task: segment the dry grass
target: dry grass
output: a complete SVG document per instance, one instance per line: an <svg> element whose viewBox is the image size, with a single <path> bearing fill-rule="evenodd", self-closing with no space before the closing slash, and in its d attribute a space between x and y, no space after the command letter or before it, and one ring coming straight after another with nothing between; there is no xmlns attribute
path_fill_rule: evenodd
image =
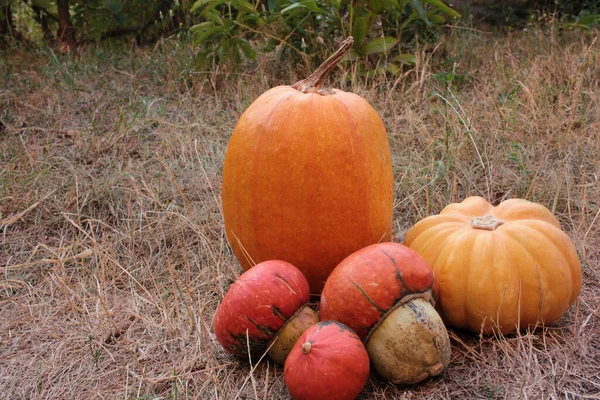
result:
<svg viewBox="0 0 600 400"><path fill-rule="evenodd" d="M51 52L25 53L12 51L0 57L0 273L0 399L161 398L288 399L281 368L264 361L253 368L226 355L216 342L211 327L213 312L240 270L227 245L220 212L221 167L228 138L241 112L264 90L283 81L260 77L270 71L260 68L247 74L207 74L191 70L188 47L168 41L148 50L91 49L82 55L55 57ZM396 232L398 239L416 220L468 195L479 194L495 202L508 197L525 197L552 208L576 245L582 261L584 285L581 297L564 318L550 328L502 338L483 338L452 331L453 359L443 376L406 389L396 388L372 377L361 399L467 398L472 399L553 399L600 398L600 118L600 43L591 44L597 33L560 33L535 29L501 36L459 29L449 34L438 48L419 54L417 68L407 70L402 79L367 81L351 76L337 86L358 92L374 104L385 120L394 155L396 183Z"/></svg>

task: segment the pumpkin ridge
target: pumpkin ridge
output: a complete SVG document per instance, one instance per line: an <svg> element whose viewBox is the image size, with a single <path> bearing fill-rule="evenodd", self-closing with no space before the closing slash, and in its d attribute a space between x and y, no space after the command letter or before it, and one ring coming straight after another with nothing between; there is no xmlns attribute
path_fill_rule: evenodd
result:
<svg viewBox="0 0 600 400"><path fill-rule="evenodd" d="M474 318L469 317L474 314L470 308L471 304L467 299L466 293L469 293L469 286L473 283L470 277L471 270L473 267L474 262L472 262L474 252L477 248L475 245L480 236L486 240L484 231L484 235L475 233L475 235L469 235L474 231L469 228L469 231L463 235L459 236L454 245L455 247L461 248L460 242L463 238L467 243L468 251L465 251L467 258L464 264L464 270L461 272L464 277L464 288L461 292L462 296L461 302L463 307L463 314L460 326L470 328L468 329L473 329L470 323ZM476 236L473 238L468 238L468 236Z"/></svg>
<svg viewBox="0 0 600 400"><path fill-rule="evenodd" d="M540 322L550 322L558 318L571 304L571 303L566 307L559 306L566 300L552 291L551 294L553 295L550 302L544 302L548 288L544 286L543 282L547 282L549 280L548 276L553 276L563 268L556 268L556 263L547 263L545 268L540 268L536 258L535 254L531 253L531 250L525 246L521 242L518 237L514 236L514 231L507 230L507 233L525 249L528 254L530 254L535 263L538 273L541 286L541 296L540 313L549 316L548 321L544 321L540 318ZM544 241L553 243L544 233L532 228L525 224L521 224L520 230L533 230ZM565 299L569 299L572 297L573 287L573 277L570 275L571 280L570 285L561 284L560 287L568 287L568 292ZM557 251L563 258L563 266L569 267L569 263L567 258L565 258L563 253L557 249ZM553 267L554 267L554 271L549 271L549 269ZM546 306L546 313L542 312Z"/></svg>
<svg viewBox="0 0 600 400"><path fill-rule="evenodd" d="M564 243L554 240L554 232L558 236L560 236L568 238L567 234L560 228L550 224L552 228L543 227L542 231L542 227L538 226L542 223L548 224L548 222L542 220L536 219L524 219L518 222L522 223L526 223L528 227L537 231L550 239L554 245L562 245L557 247L564 256L563 245ZM548 235L548 232L553 232L552 236ZM569 257L565 255L565 259L569 261Z"/></svg>
<svg viewBox="0 0 600 400"><path fill-rule="evenodd" d="M412 245L412 241L419 236L424 235L431 235L428 233L432 228L434 232L443 231L450 229L455 230L464 229L464 224L470 223L470 219L471 218L452 214L448 214L442 215L440 214L435 216L429 217L432 220L422 220L415 225L418 229L420 223L427 222L431 224L422 230L417 232L414 236L406 234L405 243L408 239L407 245ZM454 218L455 216L458 217L454 220L443 221L448 218ZM443 220L440 222L435 220Z"/></svg>
<svg viewBox="0 0 600 400"><path fill-rule="evenodd" d="M518 314L517 327L520 329L523 323L529 324L533 321L543 321L544 291L541 272L539 267L532 255L525 246L513 238L513 242L523 249L524 252L529 256L532 263L535 267L535 274L537 285L537 292L539 295L538 305L536 306L537 312L534 318L526 318L523 314L523 304L522 299L523 291L522 287L523 277L523 273L521 269L521 263L518 263L519 260L515 260L515 265L519 265L520 282L520 286L517 300L518 304L518 308L517 310ZM516 259L515 254L512 259Z"/></svg>
<svg viewBox="0 0 600 400"><path fill-rule="evenodd" d="M502 202L494 208L493 214L500 217L500 215L509 214L511 210L515 207L529 207L530 202L524 202L519 199L510 199Z"/></svg>
<svg viewBox="0 0 600 400"><path fill-rule="evenodd" d="M483 198L479 196L471 196L458 203L453 203L445 207L440 213L440 215L455 214L472 216L476 216L481 213L491 213L494 211L494 207L490 204Z"/></svg>
<svg viewBox="0 0 600 400"><path fill-rule="evenodd" d="M440 232L432 238L426 238L428 242L436 239L440 240L442 243L436 256L430 264L433 270L437 264L437 263L441 254L445 251L446 247L462 238L465 234L466 235L470 233L470 229L459 228L447 233L453 233L462 230L461 234L455 237L448 238L448 236L439 239L437 237L439 234L441 237L441 232ZM440 276L441 274L441 267L440 269Z"/></svg>
<svg viewBox="0 0 600 400"><path fill-rule="evenodd" d="M362 124L356 122L353 114L348 107L346 99L359 103L365 103L370 107L372 106L364 99L351 92L349 93L341 92L344 96L331 96L343 109L348 123L349 130L356 133L355 137L362 143L369 140L368 136L363 133L363 130L359 129ZM363 163L366 167L366 170L369 170L369 165L367 154L361 150L365 146L356 146L357 139L347 144L352 144L351 151L355 158L357 153L362 156ZM387 236L391 235L391 230L387 232L392 225L393 219L393 211L390 215L390 220L387 225L386 229L380 237L379 242ZM367 202L365 215L370 216L376 208L371 202ZM393 208L393 183L391 189L391 202L388 198L388 201L383 200L385 208ZM372 189L368 184L363 189L365 198L370 197ZM368 116L368 122L371 122L371 112L377 112L373 109L364 113L363 117ZM389 152L389 144L386 139L386 143ZM374 229L372 229L372 237L375 234ZM376 137L371 137L371 140L376 140ZM377 129L373 129L372 132L377 132ZM378 149L380 154L382 149ZM370 180L370 175L366 180ZM383 126L384 131L385 133L385 126ZM391 163L391 158L388 162Z"/></svg>
<svg viewBox="0 0 600 400"><path fill-rule="evenodd" d="M546 231L541 231L533 227L528 224L522 222L527 222L528 220L523 220L519 221L519 225L522 225L519 230L531 230L535 232L544 241L550 242L555 245L555 242L548 236ZM569 265L568 259L561 250L557 246L557 252L562 256L564 264L567 266ZM513 239L518 240L514 235L515 231L513 230L507 230L506 233L510 235ZM519 241L519 245L523 246L532 257L535 261L535 256L529 252L531 251L520 242ZM529 220L530 221L537 221L535 220ZM554 265L552 262L550 265Z"/></svg>
<svg viewBox="0 0 600 400"><path fill-rule="evenodd" d="M534 265L535 267L539 297L538 305L536 306L537 314L534 320L543 321L544 294L545 290L544 290L541 271L535 257L526 246L525 247L518 238L511 234L513 230L507 229L502 232L504 239L511 242L511 246L506 246L511 248L512 246L519 247L528 258L530 265ZM522 269L524 265L531 267L522 261L522 259L514 260L518 256L509 251L507 252L513 259L513 265L517 266L519 277L519 282L523 281L524 274ZM517 297L517 301L519 305L517 311L519 318L517 322L520 328L523 324L529 324L530 322L528 318L524 318L523 313L523 304L520 298L521 294L520 292Z"/></svg>
<svg viewBox="0 0 600 400"><path fill-rule="evenodd" d="M496 211L496 215L501 216L508 222L509 221L513 222L527 220L527 219L545 222L558 228L561 230L560 223L550 210L541 204L535 203L522 199L512 199L506 201L498 206ZM523 214L527 215L528 214L533 214L533 216L523 217ZM504 206L504 203L509 203L508 206ZM524 214L523 208L527 211Z"/></svg>
<svg viewBox="0 0 600 400"><path fill-rule="evenodd" d="M346 104L342 99L343 99L343 97L338 96L334 97L333 97L344 110L345 112L346 118L349 123L349 126L353 129L351 130L356 130L356 125L352 114L349 110Z"/></svg>
<svg viewBox="0 0 600 400"><path fill-rule="evenodd" d="M523 224L521 220L521 230L530 230L535 232L540 237L542 241L553 244L558 254L562 256L562 268L557 268L557 263L548 263L546 268L539 270L544 272L544 277L551 276L564 270L568 270L570 274L565 274L571 281L569 285L561 284L560 287L569 287L569 292L566 297L569 301L573 296L573 291L574 277L571 271L571 266L569 260L562 251L562 246L556 246L554 241L548 236L547 231L541 231L531 226L527 223ZM562 307L557 307L557 301L551 302L552 310L558 310L555 314L560 316L566 309L570 307L573 303L569 302L566 308ZM537 261L535 257L527 247L527 252L531 254L533 259ZM555 271L546 271L551 268ZM553 293L556 299L556 293ZM522 243L518 243L524 247ZM542 246L546 248L550 246ZM560 299L564 302L565 299ZM544 220L539 222L545 222ZM509 231L509 232L513 233L515 232ZM550 318L553 320L556 318Z"/></svg>
<svg viewBox="0 0 600 400"><path fill-rule="evenodd" d="M249 150L257 155L251 159L252 166L247 169L260 172L263 166L269 165L272 155L274 149L268 145L275 140L279 140L283 142L283 138L287 137L290 133L297 134L301 128L297 127L283 132L276 131L271 134L263 134L259 135L256 141L251 145ZM260 217L264 212L265 205L261 201L263 196L264 186L255 184L245 188L248 190L245 202L257 205L253 207L243 207L250 216L249 220L254 221L261 221ZM255 260L262 261L269 258L284 258L277 254L267 258L260 249L263 248L259 225L253 224L242 224L249 234L243 234L250 240L255 251L259 251L259 254L250 254ZM268 124L263 127L264 132L271 133L273 129L274 122L282 118L282 110L290 99L292 99L300 92L292 91L291 93L278 101L276 105L269 109ZM294 109L298 108L299 104L293 104ZM260 149L267 149L270 151L257 151ZM297 260L289 260L293 263L297 263ZM274 176L270 171L268 176ZM269 209L272 204L265 208ZM305 107L305 103L301 106Z"/></svg>
<svg viewBox="0 0 600 400"><path fill-rule="evenodd" d="M272 122L277 111L280 106L282 106L285 101L297 95L297 92L291 92L286 96L278 100L277 103L273 105L269 113L266 117L264 124L263 130L266 132L270 131Z"/></svg>
<svg viewBox="0 0 600 400"><path fill-rule="evenodd" d="M566 234L562 229L555 227L557 230L550 229L549 231L555 231L557 236L561 236L566 239L563 243L555 241L555 236L548 237L564 257L569 268L571 275L573 285L577 286L572 292L569 301L569 306L573 304L580 293L581 289L581 265L574 246ZM574 260L576 264L576 268L571 262L571 257L564 253L568 250L564 246L566 242L572 249L575 255ZM535 228L538 232L543 232Z"/></svg>
<svg viewBox="0 0 600 400"><path fill-rule="evenodd" d="M507 260L504 265L498 266L495 277L496 281L492 287L498 288L498 283L503 281L502 277L497 276L501 269L507 266L512 266L512 271L516 274L518 289L515 296L509 297L505 297L508 288L505 284L496 312L496 317L495 326L502 332L508 332L515 327L506 326L502 321L502 317L511 312L510 305L516 303L516 314L517 326L520 326L524 316L523 312L526 305L523 304L523 285L524 279L527 275L524 270L527 264L523 259L520 254L515 251L513 246L518 245L531 262L533 259L523 246L511 237L507 235L503 231L497 233L494 237L495 245L494 249L497 255L499 253ZM538 287L538 292L542 293L541 286L541 281L538 273L537 277ZM505 314L501 314L501 307L508 305ZM496 257L491 261L496 265ZM538 307L538 317L541 313Z"/></svg>
<svg viewBox="0 0 600 400"><path fill-rule="evenodd" d="M430 264L434 272L434 276L438 281L440 289L440 298L438 304L439 310L443 312L445 305L443 301L442 292L444 291L445 281L445 275L447 275L448 271L452 271L455 268L447 262L448 257L444 257L445 262L438 263L440 257L446 253L450 252L453 247L459 247L455 244L461 239L468 235L472 231L469 229L460 228L449 233L454 233L454 236L446 237L438 248L440 248L435 258ZM464 328L466 327L464 314L459 323L452 321L456 326ZM465 285L463 287L462 293L465 293ZM467 263L463 263L462 265L467 265ZM465 275L463 270L462 276Z"/></svg>
<svg viewBox="0 0 600 400"><path fill-rule="evenodd" d="M494 267L493 272L493 281L490 286L497 289L499 288L499 284L507 280L503 276L507 272L513 274L516 268L517 283L522 282L523 278L522 268L523 260L516 260L516 255L507 250L502 241L499 240L499 236L504 237L501 232L490 235L493 244L490 251L491 254L487 254L490 258L489 263ZM521 291L522 287L519 283L519 289L515 300L514 296L506 297L511 282L503 285L497 307L494 311L495 318L490 326L498 328L502 332L508 331L503 323L503 319L506 313L511 314L511 305L516 302L517 306L517 316L520 322L521 310ZM509 271L506 272L505 265L498 265L496 262L497 255L503 251L507 258L513 261L506 263L517 267Z"/></svg>
<svg viewBox="0 0 600 400"><path fill-rule="evenodd" d="M416 246L415 250L419 253L426 248L427 242L436 241L434 240L445 242L445 241L449 235L460 230L465 230L463 222L443 222L439 225L451 224L442 229L435 229L437 225L433 225L411 237L407 235L404 242L408 246L412 248L416 239L420 239L423 243L418 243L422 246ZM433 267L436 262L432 262L429 264ZM436 259L432 261L437 261L437 257Z"/></svg>
<svg viewBox="0 0 600 400"><path fill-rule="evenodd" d="M299 93L297 90L292 90L289 94L284 95L270 110L265 125L260 131L268 133L266 134L257 135L257 140L251 145L249 150L255 152L258 156L251 158L251 169L254 171L261 171L263 165L269 165L271 153L258 149L273 149L269 145L274 140L278 140L283 141L281 136L286 137L290 134L286 130L283 135L279 132L270 133L273 131L273 124L277 117L281 117L288 105L289 102L294 100ZM242 224L251 234L245 234L246 238L251 238L252 246L255 251L263 247L260 238L261 236L257 225ZM261 205L264 187L253 184L248 190L248 194L245 200L254 204ZM260 221L258 215L262 213L263 207L259 206L245 208L251 216L250 220L255 221ZM248 254L255 260L263 261L268 258L282 258L277 253L276 257L267 257L261 252L256 254ZM292 104L292 109L297 109L300 104ZM294 135L299 132L297 128L293 130ZM290 88L283 86L286 89Z"/></svg>

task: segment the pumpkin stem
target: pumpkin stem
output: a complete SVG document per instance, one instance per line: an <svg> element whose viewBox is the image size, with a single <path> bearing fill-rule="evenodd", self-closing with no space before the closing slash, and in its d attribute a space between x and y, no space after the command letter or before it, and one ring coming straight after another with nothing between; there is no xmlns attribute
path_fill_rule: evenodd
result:
<svg viewBox="0 0 600 400"><path fill-rule="evenodd" d="M492 231L496 229L500 226L506 222L491 215L486 215L482 217L476 217L472 219L471 224L472 228L477 229Z"/></svg>
<svg viewBox="0 0 600 400"><path fill-rule="evenodd" d="M331 56L324 62L308 77L295 83L292 87L304 93L333 94L329 89L320 89L321 83L331 70L333 70L351 48L354 42L353 37L350 36L344 40L341 47Z"/></svg>
<svg viewBox="0 0 600 400"><path fill-rule="evenodd" d="M312 347L312 344L310 342L306 342L302 345L301 349L303 354L307 354L311 351Z"/></svg>

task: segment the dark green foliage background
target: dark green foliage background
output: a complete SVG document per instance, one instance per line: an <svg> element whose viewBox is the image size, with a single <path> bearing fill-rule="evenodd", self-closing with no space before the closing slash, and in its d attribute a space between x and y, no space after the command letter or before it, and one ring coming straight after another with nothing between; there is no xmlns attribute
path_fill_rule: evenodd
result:
<svg viewBox="0 0 600 400"><path fill-rule="evenodd" d="M195 48L195 66L201 68L211 68L219 64L235 65L256 60L258 54L276 53L278 57L294 63L315 64L331 53L333 44L352 34L356 43L347 58L354 62L358 73L367 77L378 73L401 74L405 65L415 64L414 54L419 43L435 41L439 28L453 23L464 15L466 24L470 24L474 15L482 10L494 22L509 24L523 24L543 12L570 28L582 29L600 23L600 0L506 0L502 1L480 0L455 0L456 11L443 0L153 0L71 0L69 9L77 43L95 42L109 38L133 37L140 44L153 42L162 37L177 35L182 38L191 38ZM0 38L13 38L39 44L57 39L57 0L0 0Z"/></svg>

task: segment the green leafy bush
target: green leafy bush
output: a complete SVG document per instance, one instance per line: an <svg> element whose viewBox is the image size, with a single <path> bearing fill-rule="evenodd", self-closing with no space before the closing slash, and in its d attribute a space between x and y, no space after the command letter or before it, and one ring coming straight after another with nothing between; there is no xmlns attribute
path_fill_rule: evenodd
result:
<svg viewBox="0 0 600 400"><path fill-rule="evenodd" d="M99 40L105 37L118 36L124 33L140 33L155 26L161 28L163 24L171 22L175 5L172 1L158 0L131 0L126 2L119 0L80 0L72 2L71 10L73 23L80 36L88 40Z"/></svg>
<svg viewBox="0 0 600 400"><path fill-rule="evenodd" d="M129 34L137 35L138 39L150 40L155 39L165 32L170 33L184 25L189 26L189 0L69 0L68 10L77 41L82 42L95 41L106 38L123 36ZM35 42L54 39L58 28L58 9L56 0L0 0L0 20L4 25L0 24L2 32L6 30L4 26L16 25L16 31L25 34L28 40ZM10 22L8 19L6 10L11 11Z"/></svg>
<svg viewBox="0 0 600 400"><path fill-rule="evenodd" d="M197 0L190 10L199 15L201 22L191 28L195 44L200 48L197 58L199 66L205 66L222 61L237 63L245 59L256 59L256 50L267 52L277 48L293 56L320 56L334 40L350 35L354 36L355 44L348 58L365 66L372 60L380 60L382 55L389 56L384 63L376 63L380 71L386 70L398 74L398 64L414 62L414 56L398 52L393 56L390 51L400 43L407 43L413 39L417 31L424 35L450 20L461 16L441 0L363 0L359 1L337 0L265 0L252 4L246 0Z"/></svg>
<svg viewBox="0 0 600 400"><path fill-rule="evenodd" d="M560 14L567 17L571 17L576 20L569 25L573 27L583 28L587 28L600 25L600 0L584 0L582 1L568 0L557 1L557 7Z"/></svg>

